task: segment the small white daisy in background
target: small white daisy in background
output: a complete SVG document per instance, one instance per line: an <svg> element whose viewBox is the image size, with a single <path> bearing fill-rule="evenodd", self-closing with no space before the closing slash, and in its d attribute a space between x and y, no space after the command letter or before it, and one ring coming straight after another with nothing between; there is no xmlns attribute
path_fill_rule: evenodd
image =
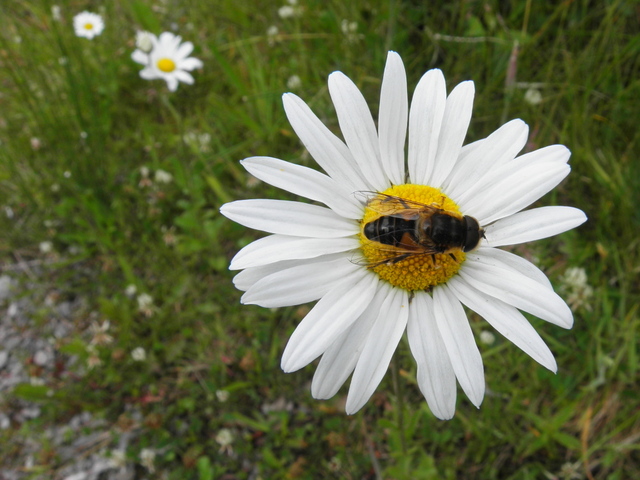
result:
<svg viewBox="0 0 640 480"><path fill-rule="evenodd" d="M136 34L135 44L137 49L141 50L144 53L148 53L153 49L154 43L155 35L147 31L137 31Z"/></svg>
<svg viewBox="0 0 640 480"><path fill-rule="evenodd" d="M444 76L438 68L426 72L417 85L409 107L405 69L399 54L389 51L382 81L377 128L366 102L356 85L340 71L329 75L329 90L345 142L333 134L298 96L288 93L283 96L284 108L291 125L311 155L328 174L271 157L250 157L241 162L248 172L264 182L327 206L293 201L256 199L232 202L221 206L221 213L242 225L272 234L246 245L232 260L230 270L243 270L234 277L234 285L244 292L241 302L271 308L317 302L293 332L280 361L284 372L295 372L321 357L310 388L314 398L327 399L335 395L351 374L345 412L352 415L365 405L385 375L392 356L405 331L417 368L417 383L434 415L442 419L453 418L456 406L456 379L475 407L482 403L485 391L484 365L463 305L471 309L541 365L556 373L555 357L521 310L566 329L573 325L572 311L554 291L545 274L529 261L497 247L532 241L565 232L587 221L583 212L573 207L551 206L523 210L559 184L570 173L568 148L556 144L518 156L528 140L528 126L521 120L511 120L486 138L462 146L470 121L475 91L473 81L460 82L448 95Z"/></svg>
<svg viewBox="0 0 640 480"><path fill-rule="evenodd" d="M149 448L145 448L141 450L139 456L141 465L145 467L150 473L155 473L155 465L154 465L156 454L154 450Z"/></svg>
<svg viewBox="0 0 640 480"><path fill-rule="evenodd" d="M101 16L91 12L85 11L76 15L73 19L74 30L77 36L89 39L91 39L101 34L104 28L104 22Z"/></svg>
<svg viewBox="0 0 640 480"><path fill-rule="evenodd" d="M300 77L297 75L291 75L287 81L287 88L291 90L298 89L301 85L302 83Z"/></svg>
<svg viewBox="0 0 640 480"><path fill-rule="evenodd" d="M69 172L68 170L63 173L64 178L71 178L72 175L70 171Z"/></svg>
<svg viewBox="0 0 640 480"><path fill-rule="evenodd" d="M146 360L146 352L144 348L142 347L136 347L136 348L132 350L131 355L134 361L142 362Z"/></svg>
<svg viewBox="0 0 640 480"><path fill-rule="evenodd" d="M173 178L173 176L169 173L163 170L159 169L154 173L154 178L155 182L160 183L167 184L172 182Z"/></svg>
<svg viewBox="0 0 640 480"><path fill-rule="evenodd" d="M132 298L137 293L137 289L136 285L132 284L129 284L125 289L125 295L130 298Z"/></svg>
<svg viewBox="0 0 640 480"><path fill-rule="evenodd" d="M203 66L202 61L193 57L189 57L194 47L191 42L182 42L182 38L169 32L164 32L157 37L153 36L150 37L153 45L149 53L137 48L132 54L132 60L146 67L139 72L141 77L148 80L160 79L165 80L170 91L176 91L179 82L194 84L193 76L188 72Z"/></svg>

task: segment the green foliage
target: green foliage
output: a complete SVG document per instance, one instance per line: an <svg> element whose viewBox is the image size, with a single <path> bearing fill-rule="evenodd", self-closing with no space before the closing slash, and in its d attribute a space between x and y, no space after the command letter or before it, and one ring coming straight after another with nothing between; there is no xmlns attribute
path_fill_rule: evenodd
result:
<svg viewBox="0 0 640 480"><path fill-rule="evenodd" d="M44 443L43 424L61 423L83 409L105 418L115 446L122 431L137 432L127 454L138 462L142 448L157 450L156 469L175 479L254 478L439 479L640 478L638 384L640 177L638 116L640 112L640 43L636 7L624 0L548 2L300 1L301 16L279 18L280 3L243 0L151 2L60 2L62 20L53 19L49 0L12 0L0 4L0 243L4 265L25 261L43 262L30 288L55 287L61 298L81 298L86 306L69 319L74 332L55 342L58 356L77 359L69 372L50 374L43 385L19 384L0 406L9 413L22 400L40 404L44 416L0 431L0 464L5 464L21 450L15 435ZM271 310L241 306L226 266L234 253L255 238L255 234L222 218L217 209L228 200L252 197L276 198L282 192L253 182L237 162L245 156L267 155L312 165L284 116L280 98L293 74L301 79L294 89L332 130L339 131L326 88L326 75L339 68L358 84L376 114L383 65L389 48L403 55L411 90L427 68L442 68L450 87L467 78L477 82L474 115L467 142L486 136L506 120L521 117L531 126L530 149L559 142L571 148L573 174L540 204L574 205L586 211L590 221L575 231L516 250L536 259L557 286L569 266L584 267L594 294L575 310L575 327L569 332L532 320L557 357L560 372L553 376L503 338L482 347L489 393L479 411L461 397L455 418L447 423L433 418L415 384L415 366L405 344L395 355L401 378L386 377L371 402L353 418L343 414L344 389L331 402L314 401L309 392L310 369L286 375L279 368L280 352L305 309ZM138 30L173 31L192 43L205 68L194 72L195 82L170 93L162 81L143 81L130 57ZM74 36L71 17L86 7L105 15L106 31L91 41ZM113 342L92 343L89 312L109 321ZM60 467L52 453L31 472L47 476ZM539 90L541 103L527 103L526 91ZM130 354L137 347L145 348L146 360L137 362ZM153 298L147 307L139 305L136 296L145 292ZM490 329L482 320L473 317L474 332ZM53 252L40 253L39 243L51 240ZM342 22L357 22L357 29L345 35ZM172 174L169 183L156 180L158 170ZM227 429L232 442L225 446L217 436ZM126 295L126 286L136 286L137 294ZM34 316L47 320L47 309Z"/></svg>

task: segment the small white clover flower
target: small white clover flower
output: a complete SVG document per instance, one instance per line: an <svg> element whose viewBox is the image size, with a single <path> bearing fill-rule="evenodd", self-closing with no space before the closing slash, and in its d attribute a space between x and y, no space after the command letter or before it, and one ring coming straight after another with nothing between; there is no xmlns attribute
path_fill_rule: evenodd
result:
<svg viewBox="0 0 640 480"><path fill-rule="evenodd" d="M302 83L300 77L297 75L291 75L287 81L287 89L288 87L291 91L300 87Z"/></svg>
<svg viewBox="0 0 640 480"><path fill-rule="evenodd" d="M141 293L143 294L138 295L137 299L138 307L141 310L151 307L153 304L153 299L150 295L146 293Z"/></svg>
<svg viewBox="0 0 640 480"><path fill-rule="evenodd" d="M142 347L136 347L136 348L132 350L131 355L134 361L142 362L146 360L146 352L144 348Z"/></svg>
<svg viewBox="0 0 640 480"><path fill-rule="evenodd" d="M233 452L231 445L234 440L234 436L231 430L225 428L220 430L217 434L215 438L216 442L220 445L219 453L227 453L229 454Z"/></svg>
<svg viewBox="0 0 640 480"><path fill-rule="evenodd" d="M61 16L61 10L60 6L56 5L53 5L51 8L51 12L53 20L58 21L60 21L62 17Z"/></svg>
<svg viewBox="0 0 640 480"><path fill-rule="evenodd" d="M229 398L230 394L227 390L217 390L215 393L218 400L222 403L226 402Z"/></svg>
<svg viewBox="0 0 640 480"><path fill-rule="evenodd" d="M104 28L104 22L101 16L91 12L85 11L76 15L73 20L74 29L77 36L89 39L91 39L101 34Z"/></svg>
<svg viewBox="0 0 640 480"><path fill-rule="evenodd" d="M524 97L525 102L529 103L531 105L535 105L533 106L540 104L542 101L542 95L540 91L538 89L534 88L530 88L526 90Z"/></svg>
<svg viewBox="0 0 640 480"><path fill-rule="evenodd" d="M493 333L487 330L482 330L480 333L480 340L483 344L488 345L492 345L495 341L495 337Z"/></svg>
<svg viewBox="0 0 640 480"><path fill-rule="evenodd" d="M156 454L154 450L149 448L145 448L141 450L139 457L140 457L140 463L151 473L155 473L155 467L154 463Z"/></svg>
<svg viewBox="0 0 640 480"><path fill-rule="evenodd" d="M126 459L126 454L125 450L120 449L110 450L109 461L110 465L114 468L121 468L125 467L127 462Z"/></svg>
<svg viewBox="0 0 640 480"><path fill-rule="evenodd" d="M172 182L173 178L173 176L169 173L163 170L159 169L155 172L154 178L157 183L162 183L167 184Z"/></svg>
<svg viewBox="0 0 640 480"><path fill-rule="evenodd" d="M42 241L44 242L40 242L39 247L40 252L44 254L51 253L53 250L53 243L50 241Z"/></svg>
<svg viewBox="0 0 640 480"><path fill-rule="evenodd" d="M97 321L92 321L89 330L92 335L92 339L90 342L91 345L107 345L113 342L113 337L107 333L110 327L110 320L104 320L101 325Z"/></svg>
<svg viewBox="0 0 640 480"><path fill-rule="evenodd" d="M194 84L193 76L188 72L203 66L202 61L193 57L189 57L194 47L191 42L182 42L182 38L169 32L164 32L158 37L150 36L153 45L149 53L137 48L132 54L132 60L146 67L139 72L141 77L148 80L159 79L165 80L170 91L176 91L179 83Z"/></svg>
<svg viewBox="0 0 640 480"><path fill-rule="evenodd" d="M580 267L571 267L566 270L564 275L560 277L561 284L560 291L567 295L567 302L573 311L583 308L588 311L592 311L590 302L593 295L593 288L587 282L587 275L585 269Z"/></svg>
<svg viewBox="0 0 640 480"><path fill-rule="evenodd" d="M267 30L266 32L268 45L271 46L275 45L279 31L278 27L274 25L271 25Z"/></svg>
<svg viewBox="0 0 640 480"><path fill-rule="evenodd" d="M136 285L132 284L129 284L125 289L125 295L130 298L131 298L137 293L137 289Z"/></svg>
<svg viewBox="0 0 640 480"><path fill-rule="evenodd" d="M152 316L154 311L153 298L149 294L143 293L138 295L137 299L138 307L139 312L143 313L144 315L148 317Z"/></svg>
<svg viewBox="0 0 640 480"><path fill-rule="evenodd" d="M303 9L302 7L297 5L297 1L288 0L289 5L281 6L278 10L278 15L283 19L298 17L302 15Z"/></svg>

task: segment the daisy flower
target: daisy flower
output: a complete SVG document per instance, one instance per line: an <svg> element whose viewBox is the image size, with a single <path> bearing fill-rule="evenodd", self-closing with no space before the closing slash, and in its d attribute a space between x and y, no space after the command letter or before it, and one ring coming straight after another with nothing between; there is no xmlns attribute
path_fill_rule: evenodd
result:
<svg viewBox="0 0 640 480"><path fill-rule="evenodd" d="M179 82L193 84L194 80L189 71L202 67L203 63L197 58L189 57L194 47L191 42L182 42L182 38L169 32L163 32L158 38L151 34L147 35L146 41L151 41L152 45L148 52L138 48L132 54L132 60L146 67L139 73L141 77L148 80L159 79L165 80L170 91L176 91Z"/></svg>
<svg viewBox="0 0 640 480"><path fill-rule="evenodd" d="M74 16L73 21L74 29L77 36L91 39L101 34L104 28L104 22L101 16L91 12L85 11Z"/></svg>
<svg viewBox="0 0 640 480"><path fill-rule="evenodd" d="M300 98L289 92L283 96L284 109L294 130L325 173L270 157L249 157L240 163L259 180L326 206L293 201L260 199L235 201L221 206L221 213L240 224L272 234L245 246L232 260L230 270L243 270L234 277L235 286L245 292L241 302L270 308L317 302L293 333L283 353L281 365L285 373L299 370L321 356L310 387L313 397L324 400L333 396L352 374L346 404L348 415L358 411L376 390L405 331L417 366L417 383L435 416L449 420L455 413L456 380L474 405L481 405L485 389L483 362L463 306L478 313L495 329L550 371L558 370L552 353L520 311L524 311L566 329L573 325L572 312L555 292L545 274L529 261L497 247L531 241L555 235L580 225L587 219L582 211L571 207L550 206L521 211L555 187L569 172L569 149L557 144L518 156L528 138L528 126L521 120L511 120L486 138L463 146L472 111L475 84L463 81L447 95L444 76L440 70L429 70L419 81L409 107L405 69L398 53L389 52L383 76L377 129L367 104L355 84L341 72L331 73L328 83L344 142L332 133Z"/></svg>

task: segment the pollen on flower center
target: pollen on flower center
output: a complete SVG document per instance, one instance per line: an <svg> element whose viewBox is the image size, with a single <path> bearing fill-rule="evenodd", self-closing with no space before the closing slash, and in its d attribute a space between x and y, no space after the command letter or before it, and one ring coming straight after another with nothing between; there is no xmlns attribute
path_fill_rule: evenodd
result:
<svg viewBox="0 0 640 480"><path fill-rule="evenodd" d="M86 23L84 26L85 29L88 30L92 30L94 27L92 23Z"/></svg>
<svg viewBox="0 0 640 480"><path fill-rule="evenodd" d="M172 60L167 58L163 58L157 61L157 66L160 71L167 73L174 71L176 67L175 62Z"/></svg>
<svg viewBox="0 0 640 480"><path fill-rule="evenodd" d="M430 222L434 212L443 213L458 218L463 218L456 203L436 188L422 185L405 184L393 186L368 200L361 224L360 235L361 249L365 259L365 264L382 278L393 285L410 291L427 290L432 287L446 282L458 271L465 258L465 254L461 248L449 248L441 254L429 250L432 240L427 231L420 228Z"/></svg>

